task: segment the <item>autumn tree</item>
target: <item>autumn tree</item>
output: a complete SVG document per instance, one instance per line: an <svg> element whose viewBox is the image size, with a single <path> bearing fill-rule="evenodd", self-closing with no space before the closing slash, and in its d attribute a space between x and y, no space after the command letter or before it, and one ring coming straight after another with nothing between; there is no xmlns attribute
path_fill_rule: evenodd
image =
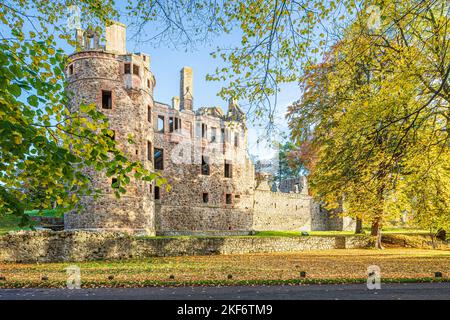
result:
<svg viewBox="0 0 450 320"><path fill-rule="evenodd" d="M436 119L432 136L437 148L445 145L443 124L448 123L448 110L443 103L448 101L447 9L445 0L413 0L406 2L395 0L375 1L381 10L383 18L379 30L367 30L367 11L369 1L338 0L334 1L312 0L237 0L212 1L208 0L127 1L119 10L113 1L82 0L75 2L81 12L81 26L101 29L112 19L128 20L136 41L168 44L185 49L223 34L238 33L241 42L231 47L218 47L211 56L222 60L225 67L212 71L208 79L225 83L219 96L248 101L247 114L266 118L270 124L274 117L277 94L282 83L302 81L306 66L313 65L333 40L345 35L341 46L333 59L339 62L328 80L330 95L323 95L323 99L335 99L316 121L319 125L307 137L310 150L316 160L309 162L319 172L324 153L323 146L315 142L322 130L329 139L323 142L332 143L334 126L349 116L348 126L365 122L370 130L349 130L347 145L352 149L361 138L354 136L358 131L368 146L374 146L379 156L392 156L392 161L367 166L366 175L371 170L378 172L375 181L381 185L389 181L394 165L399 166L414 140L418 127L428 127L431 119ZM154 179L155 175L145 171L139 163L130 163L106 136L110 133L107 119L92 106L83 106L78 113L70 113L65 106L64 79L63 71L65 58L61 41L74 45L71 40L73 31L66 27L66 11L71 1L12 0L0 2L0 63L0 134L0 207L3 213L23 213L25 207L46 206L54 202L67 209L75 206L80 195L90 192L88 180L82 169L88 166L117 175L117 194L123 193L130 178ZM30 186L47 190L46 202L28 204L21 190ZM400 104L391 91L379 91L386 84L407 88L404 98L419 97L415 100ZM341 29L338 24L350 18L357 19L351 28ZM366 103L371 112L359 119L357 109ZM380 196L391 190L390 183L379 190ZM371 121L379 112L381 121L376 127ZM365 151L357 155L362 168ZM353 115L351 106L342 102L348 98L355 111ZM393 113L391 104L398 106ZM383 95L392 102L383 101ZM112 150L112 159L106 150ZM306 120L301 127L309 126ZM368 155L375 157L371 150Z"/></svg>
<svg viewBox="0 0 450 320"><path fill-rule="evenodd" d="M151 180L156 178L155 174L145 171L140 163L131 163L108 136L112 133L108 128L108 119L91 106L81 106L78 113L67 110L64 79L65 53L61 48L67 43L73 46L73 30L67 26L67 9L74 4L80 12L80 27L100 30L113 19L129 21L138 41L150 41L155 44L165 42L184 49L223 33L242 32L241 43L231 50L219 48L211 55L222 58L229 67L211 72L210 80L229 81L230 85L222 90L221 95L227 98L246 99L257 108L247 110L257 116L267 115L272 120L274 111L269 97L278 92L278 85L284 82L296 81L301 73L301 64L308 59L308 54L318 50L312 38L316 27L344 2L351 9L354 2L345 0L337 2L276 0L272 1L255 0L247 1L172 0L128 1L119 8L113 1L83 0L75 2L63 0L50 1L36 0L6 0L0 2L0 107L0 213L23 215L25 209L45 208L56 202L63 211L75 207L81 195L96 192L89 189L89 178L82 172L88 166L117 176L116 189L118 195L125 192L125 186L131 178ZM39 190L39 197L26 197L22 190ZM147 30L158 31L143 40Z"/></svg>
<svg viewBox="0 0 450 320"><path fill-rule="evenodd" d="M57 44L57 36L70 42L72 35L61 20L65 18L67 6L66 1L35 1L8 1L0 3L0 188L0 218L5 215L15 215L22 218L22 225L26 225L29 221L24 213L26 209L41 209L50 208L55 202L62 211L75 208L81 196L96 194L84 169L90 167L104 171L117 177L116 192L118 196L126 191L124 187L132 178L150 181L156 178L155 174L144 169L142 163L130 162L110 137L112 133L108 126L108 119L101 113L97 111L95 105L81 105L78 112L71 111L66 107L67 97L64 88L64 71L66 56ZM87 22L94 26L106 23L116 13L111 2L88 0L78 2ZM35 196L28 196L32 191ZM134 137L129 137L130 143Z"/></svg>
<svg viewBox="0 0 450 320"><path fill-rule="evenodd" d="M377 246L381 248L381 227L387 219L398 217L401 212L408 210L421 225L429 223L447 225L444 218L449 216L448 203L450 196L445 186L449 183L448 108L448 77L450 70L447 5L444 1L399 3L394 1L383 1L381 9L384 17L375 31L368 26L366 10L360 11L341 39L326 58L323 64L311 66L303 83L308 84L302 99L290 108L290 120L293 136L299 143L311 138L316 149L318 159L311 176L311 186L315 194L325 200L330 207L337 206L341 198L347 214L372 222L372 234L377 236Z"/></svg>

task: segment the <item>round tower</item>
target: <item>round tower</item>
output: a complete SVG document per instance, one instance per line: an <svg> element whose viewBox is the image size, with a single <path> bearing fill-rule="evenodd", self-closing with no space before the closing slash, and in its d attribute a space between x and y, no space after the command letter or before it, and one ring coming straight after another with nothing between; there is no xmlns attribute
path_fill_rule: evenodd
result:
<svg viewBox="0 0 450 320"><path fill-rule="evenodd" d="M125 26L116 22L105 30L105 46L100 46L98 42L99 36L90 31L77 30L77 41L81 49L69 57L69 62L66 67L67 87L70 96L69 105L70 110L77 110L81 104L96 103L97 109L109 118L110 129L114 131L114 137L118 146L131 161L141 161L147 169L153 170L153 121L152 110L154 105L153 94L155 79L150 70L150 60L148 55L127 53L125 45ZM98 198L84 197L81 202L82 208L81 212L70 212L65 215L65 229L73 229L121 231L137 234L154 235L154 203L151 183L137 180L131 176L131 181L126 187L127 192L117 199L112 188L114 177L107 177L104 172L98 172L94 170L87 170L94 187L100 191ZM129 134L133 137L134 143L128 141Z"/></svg>

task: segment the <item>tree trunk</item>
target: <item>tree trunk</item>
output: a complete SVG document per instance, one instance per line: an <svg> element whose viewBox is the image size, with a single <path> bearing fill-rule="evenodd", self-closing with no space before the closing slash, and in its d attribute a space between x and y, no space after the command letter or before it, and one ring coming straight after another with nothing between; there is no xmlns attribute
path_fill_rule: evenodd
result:
<svg viewBox="0 0 450 320"><path fill-rule="evenodd" d="M382 240L381 227L382 229L381 223L381 219L379 218L377 218L373 221L371 229L371 235L376 237L375 247L378 249L384 249L382 245Z"/></svg>
<svg viewBox="0 0 450 320"><path fill-rule="evenodd" d="M363 219L357 218L356 221L355 234L361 234L363 233L362 220Z"/></svg>
<svg viewBox="0 0 450 320"><path fill-rule="evenodd" d="M432 248L433 250L436 249L435 236L432 232L431 234L432 244Z"/></svg>

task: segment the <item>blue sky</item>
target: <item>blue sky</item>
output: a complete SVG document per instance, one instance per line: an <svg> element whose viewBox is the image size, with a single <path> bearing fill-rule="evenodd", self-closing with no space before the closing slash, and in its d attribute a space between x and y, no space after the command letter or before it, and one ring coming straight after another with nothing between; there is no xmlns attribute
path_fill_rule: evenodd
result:
<svg viewBox="0 0 450 320"><path fill-rule="evenodd" d="M175 49L170 45L162 45L155 47L152 43L144 42L139 42L132 38L133 30L127 29L127 51L132 52L141 52L149 54L151 69L156 79L154 94L155 100L171 104L171 97L179 95L179 83L180 71L183 66L193 67L194 77L194 108L206 106L219 106L226 112L228 103L216 95L224 84L219 82L206 81L206 74L214 72L215 68L224 66L220 58L215 59L209 54L219 47L227 47L240 45L240 35L237 31L231 34L220 35L208 43L187 50L183 47ZM284 116L287 106L300 97L300 90L297 84L280 85L281 90L277 100L277 112L275 119L276 126L287 133L287 124ZM266 133L264 129L259 129L258 125L248 121L247 125L249 130L249 153L262 158L269 158L273 156L274 150L272 150L264 137ZM68 54L72 53L74 49L69 46L65 41L57 40L59 46ZM148 24L147 28L152 28L152 24ZM120 21L126 24L128 21ZM263 119L259 122L263 122L267 119ZM257 143L258 137L261 142ZM25 29L30 27L25 25ZM123 19L126 20L126 14ZM276 139L279 140L279 134Z"/></svg>
<svg viewBox="0 0 450 320"><path fill-rule="evenodd" d="M156 48L149 44L145 43L138 43L129 39L127 42L127 51L148 53L151 58L150 62L152 71L155 76L156 82L154 93L155 100L171 104L171 97L179 95L179 83L180 71L183 66L188 66L193 68L194 76L194 107L197 108L205 106L220 106L225 111L227 107L228 103L217 96L223 84L219 82L206 81L206 74L214 72L215 68L223 65L222 60L213 58L209 55L218 46L239 44L240 40L239 36L237 34L220 37L220 39L187 51L182 49L176 50L169 47L161 46ZM278 97L276 125L287 132L287 126L284 117L285 112L288 105L300 97L300 89L296 83L281 86L281 92ZM265 135L265 131L249 121L247 124L249 129L249 150L251 154L262 158L273 157L273 152L263 137L260 143L256 143L258 137ZM128 32L131 38L131 31Z"/></svg>

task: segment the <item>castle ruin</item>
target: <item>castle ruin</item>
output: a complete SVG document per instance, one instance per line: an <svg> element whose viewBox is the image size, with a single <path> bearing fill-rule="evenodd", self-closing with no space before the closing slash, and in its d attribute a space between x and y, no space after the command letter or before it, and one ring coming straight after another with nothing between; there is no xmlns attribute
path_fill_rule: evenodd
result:
<svg viewBox="0 0 450 320"><path fill-rule="evenodd" d="M244 113L235 100L229 101L227 112L218 107L208 107L194 108L195 95L193 69L184 66L180 73L180 93L168 104L155 101L153 95L156 82L150 68L150 56L142 53L129 53L126 49L126 27L119 22L106 27L105 45L99 45L99 36L91 31L77 30L77 39L80 49L71 55L66 70L68 91L72 93L69 103L70 110L76 110L81 103L95 103L99 111L108 116L111 130L118 145L132 161L141 161L148 170L158 172L167 179L172 188L170 192L152 183L132 178L126 188L127 192L118 199L114 196L112 185L114 178L93 170L89 172L94 187L102 191L98 198L84 197L82 201L83 208L80 213L72 212L65 215L65 229L110 230L123 231L135 234L158 235L244 235L261 230L339 230L351 228L352 224L339 217L332 217L317 204L308 193L306 182L303 178L282 183L279 190L271 191L268 175L257 174L247 152L247 130ZM129 135L133 136L134 144L128 141Z"/></svg>

